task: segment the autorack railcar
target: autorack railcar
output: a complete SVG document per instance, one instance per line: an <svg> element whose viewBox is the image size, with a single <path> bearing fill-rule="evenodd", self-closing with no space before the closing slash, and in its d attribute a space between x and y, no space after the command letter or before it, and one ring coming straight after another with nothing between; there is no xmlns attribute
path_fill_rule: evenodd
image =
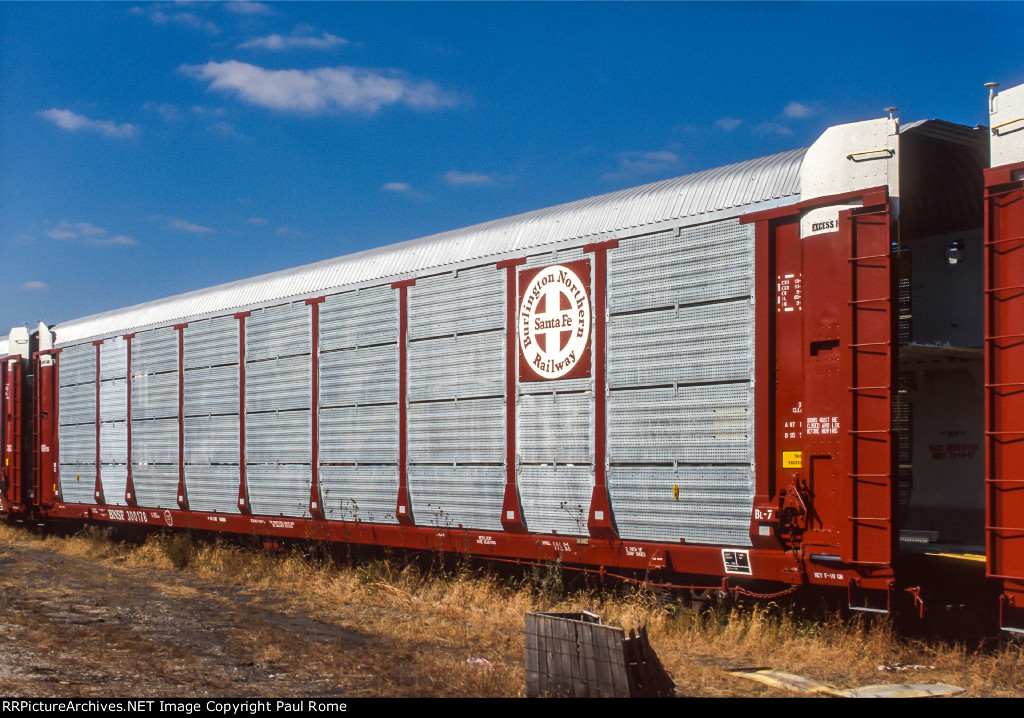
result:
<svg viewBox="0 0 1024 718"><path fill-rule="evenodd" d="M598 571L641 572L665 583L753 592L809 585L841 588L854 608L886 612L907 586L900 557L928 551L985 555L989 577L1002 585L1002 626L1024 628L1024 455L1024 180L1024 85L990 96L991 129L930 120L902 125L891 116L829 128L812 146L47 327L12 330L3 353L3 510L11 519L104 521L447 551L518 561L553 561Z"/></svg>

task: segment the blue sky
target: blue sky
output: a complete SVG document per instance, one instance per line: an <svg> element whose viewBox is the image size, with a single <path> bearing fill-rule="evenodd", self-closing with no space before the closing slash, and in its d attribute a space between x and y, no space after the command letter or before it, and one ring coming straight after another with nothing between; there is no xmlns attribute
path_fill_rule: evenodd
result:
<svg viewBox="0 0 1024 718"><path fill-rule="evenodd" d="M13 325L60 321L810 144L828 125L883 116L883 107L897 105L903 121L938 118L970 125L987 122L985 81L1024 84L1024 3L327 3L0 3L0 337Z"/></svg>

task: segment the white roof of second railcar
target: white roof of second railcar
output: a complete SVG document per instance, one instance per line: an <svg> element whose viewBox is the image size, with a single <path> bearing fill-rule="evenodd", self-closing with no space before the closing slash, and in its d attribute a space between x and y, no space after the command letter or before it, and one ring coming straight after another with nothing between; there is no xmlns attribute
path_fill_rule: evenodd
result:
<svg viewBox="0 0 1024 718"><path fill-rule="evenodd" d="M664 223L796 196L800 191L800 169L806 148L791 151L501 219L256 277L65 322L54 326L58 346L239 309L295 297L307 296L377 280L393 279L434 268L509 253L517 253L570 240L609 237Z"/></svg>

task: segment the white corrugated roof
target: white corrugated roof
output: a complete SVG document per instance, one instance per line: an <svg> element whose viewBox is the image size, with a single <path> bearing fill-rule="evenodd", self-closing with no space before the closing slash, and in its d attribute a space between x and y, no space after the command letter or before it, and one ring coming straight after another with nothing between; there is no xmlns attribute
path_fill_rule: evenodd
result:
<svg viewBox="0 0 1024 718"><path fill-rule="evenodd" d="M439 267L510 253L521 254L536 248L572 240L633 233L642 228L795 196L800 192L800 168L806 149L800 149L577 201L294 268L61 323L54 327L58 346L250 307L274 301L307 296L378 280L388 280Z"/></svg>

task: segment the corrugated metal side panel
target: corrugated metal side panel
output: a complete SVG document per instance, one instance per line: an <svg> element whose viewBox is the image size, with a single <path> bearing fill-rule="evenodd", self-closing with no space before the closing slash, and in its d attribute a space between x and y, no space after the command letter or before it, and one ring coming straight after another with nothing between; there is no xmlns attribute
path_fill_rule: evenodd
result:
<svg viewBox="0 0 1024 718"><path fill-rule="evenodd" d="M398 462L398 405L377 405L326 409L321 412L319 424L319 456L322 463L372 463L378 464Z"/></svg>
<svg viewBox="0 0 1024 718"><path fill-rule="evenodd" d="M399 485L397 467L393 466L325 466L320 469L320 484L325 516L328 520L371 523L397 524L395 513Z"/></svg>
<svg viewBox="0 0 1024 718"><path fill-rule="evenodd" d="M309 466L282 465L278 466L249 466L246 476L252 513L259 515L279 516L310 518L308 509L312 480ZM237 485L235 498L237 502Z"/></svg>
<svg viewBox="0 0 1024 718"><path fill-rule="evenodd" d="M190 510L203 512L238 513L239 466L185 465L185 476Z"/></svg>
<svg viewBox="0 0 1024 718"><path fill-rule="evenodd" d="M127 422L121 421L119 422L105 422L100 424L100 459L102 463L127 464Z"/></svg>
<svg viewBox="0 0 1024 718"><path fill-rule="evenodd" d="M237 414L222 416L204 416L186 417L184 422L185 438L184 448L186 464L236 464L236 501L238 477L237 465L240 457L239 422Z"/></svg>
<svg viewBox="0 0 1024 718"><path fill-rule="evenodd" d="M59 391L59 421L60 425L78 424L95 422L96 406L96 390L95 383L89 383L67 386L60 386Z"/></svg>
<svg viewBox="0 0 1024 718"><path fill-rule="evenodd" d="M795 201L799 191L799 169L806 150L802 149L582 200L314 264L64 323L55 328L59 347L83 339L274 301L425 270L512 252L523 253L562 241L598 237L689 218L737 215L754 204L764 208Z"/></svg>
<svg viewBox="0 0 1024 718"><path fill-rule="evenodd" d="M409 333L411 339L417 339L502 328L504 324L505 272L491 265L421 278L409 290Z"/></svg>
<svg viewBox="0 0 1024 718"><path fill-rule="evenodd" d="M503 467L475 466L443 467L412 466L409 471L410 492L413 514L417 525L425 525L454 528L458 527L502 531L501 516L505 479Z"/></svg>
<svg viewBox="0 0 1024 718"><path fill-rule="evenodd" d="M249 361L255 361L299 354L309 354L311 349L312 330L311 325L311 312L309 306L302 302L280 305L253 311L246 321L246 356Z"/></svg>
<svg viewBox="0 0 1024 718"><path fill-rule="evenodd" d="M175 418L178 414L178 403L179 381L177 372L151 375L133 376L132 385L132 411L133 419Z"/></svg>
<svg viewBox="0 0 1024 718"><path fill-rule="evenodd" d="M96 348L91 344L79 344L79 345L64 347L59 354L59 383L61 387L77 384L90 383L95 385L96 377Z"/></svg>
<svg viewBox="0 0 1024 718"><path fill-rule="evenodd" d="M387 285L327 296L320 306L320 345L322 351L366 346L397 341L398 329L398 293Z"/></svg>
<svg viewBox="0 0 1024 718"><path fill-rule="evenodd" d="M124 421L127 417L127 378L106 380L100 383L100 422L115 421Z"/></svg>
<svg viewBox="0 0 1024 718"><path fill-rule="evenodd" d="M589 258L591 256L583 252L582 248L570 248L544 252L530 255L524 264L519 267L519 271L534 268L571 262Z"/></svg>
<svg viewBox="0 0 1024 718"><path fill-rule="evenodd" d="M319 398L321 406L342 406L360 404L398 402L398 351L396 343L369 347L346 349L321 353L319 367Z"/></svg>
<svg viewBox="0 0 1024 718"><path fill-rule="evenodd" d="M148 465L133 464L132 472L136 503L141 507L178 509L177 498L177 490L179 479L178 466ZM237 502L237 480L235 498Z"/></svg>
<svg viewBox="0 0 1024 718"><path fill-rule="evenodd" d="M63 425L59 427L60 463L65 464L83 464L94 463L96 458L96 433L95 424L80 424L76 425Z"/></svg>
<svg viewBox="0 0 1024 718"><path fill-rule="evenodd" d="M183 332L184 349L183 354L185 369L238 363L239 355L239 320L230 315L190 322Z"/></svg>
<svg viewBox="0 0 1024 718"><path fill-rule="evenodd" d="M132 452L134 464L165 464L177 466L178 462L178 424L177 419L144 420L136 421L133 415L132 428Z"/></svg>
<svg viewBox="0 0 1024 718"><path fill-rule="evenodd" d="M412 403L409 407L409 433L408 438L409 460L414 463L499 463L503 461L505 436L504 425L504 401L500 398L492 398L449 402Z"/></svg>
<svg viewBox="0 0 1024 718"><path fill-rule="evenodd" d="M524 466L517 477L526 525L531 532L546 533L556 531L560 534L587 536L587 518L594 481L593 476L588 467L544 466Z"/></svg>
<svg viewBox="0 0 1024 718"><path fill-rule="evenodd" d="M737 219L683 228L678 236L660 235L623 241L617 249L608 253L609 271L608 294L610 311L614 313L752 296L754 272L753 251L754 244L753 225L739 225Z"/></svg>
<svg viewBox="0 0 1024 718"><path fill-rule="evenodd" d="M95 464L81 463L83 464L62 463L59 469L61 496L65 502L76 503L94 504L95 500L93 495L96 475Z"/></svg>
<svg viewBox="0 0 1024 718"><path fill-rule="evenodd" d="M311 382L312 370L310 356L307 354L298 356L255 362L247 362L246 367L246 393L245 400L247 412L295 409L309 409L312 397L312 386Z"/></svg>
<svg viewBox="0 0 1024 718"><path fill-rule="evenodd" d="M246 459L250 464L267 463L302 463L309 464L311 460L312 426L310 411L284 411L276 412L246 414Z"/></svg>
<svg viewBox="0 0 1024 718"><path fill-rule="evenodd" d="M132 340L132 367L133 377L141 375L177 371L178 367L178 333L171 326L148 331L138 332Z"/></svg>
<svg viewBox="0 0 1024 718"><path fill-rule="evenodd" d="M748 467L708 467L614 467L608 479L613 513L620 537L629 540L699 543L749 546L750 494L753 489L753 477ZM678 487L679 500L674 499L674 487Z"/></svg>
<svg viewBox="0 0 1024 718"><path fill-rule="evenodd" d="M590 465L593 459L593 398L588 393L522 395L520 403L519 420L519 450L523 462L528 464L545 463Z"/></svg>
<svg viewBox="0 0 1024 718"><path fill-rule="evenodd" d="M184 408L186 416L217 414L233 414L237 425L239 402L239 375L238 364L206 368L186 369L184 377Z"/></svg>
<svg viewBox="0 0 1024 718"><path fill-rule="evenodd" d="M447 337L411 342L408 349L409 365L409 399L413 401L502 395L504 391L504 333L500 331L490 331L482 333L455 337Z"/></svg>
<svg viewBox="0 0 1024 718"><path fill-rule="evenodd" d="M612 392L608 400L608 435L610 460L617 463L647 462L724 463L748 463L753 459L752 430L753 416L749 386L744 383L713 386L680 387L676 396L672 388L619 391Z"/></svg>
<svg viewBox="0 0 1024 718"><path fill-rule="evenodd" d="M644 385L724 382L750 379L753 371L753 307L747 299L737 301L673 310L652 311L613 317L608 332L608 382L612 388Z"/></svg>
<svg viewBox="0 0 1024 718"><path fill-rule="evenodd" d="M749 546L749 520L753 498L753 392L749 382L753 372L754 319L751 301L754 273L753 228L728 220L683 228L677 238L666 234L624 240L609 255L609 299L611 310L608 333L608 456L613 465L608 485L617 528L622 538ZM673 486L680 486L680 501L672 499Z"/></svg>
<svg viewBox="0 0 1024 718"><path fill-rule="evenodd" d="M127 341L122 337L115 337L105 340L100 346L100 381L111 379L127 378Z"/></svg>
<svg viewBox="0 0 1024 718"><path fill-rule="evenodd" d="M101 482L104 502L108 505L121 506L126 506L127 466L123 464L111 464L103 463L101 467Z"/></svg>

